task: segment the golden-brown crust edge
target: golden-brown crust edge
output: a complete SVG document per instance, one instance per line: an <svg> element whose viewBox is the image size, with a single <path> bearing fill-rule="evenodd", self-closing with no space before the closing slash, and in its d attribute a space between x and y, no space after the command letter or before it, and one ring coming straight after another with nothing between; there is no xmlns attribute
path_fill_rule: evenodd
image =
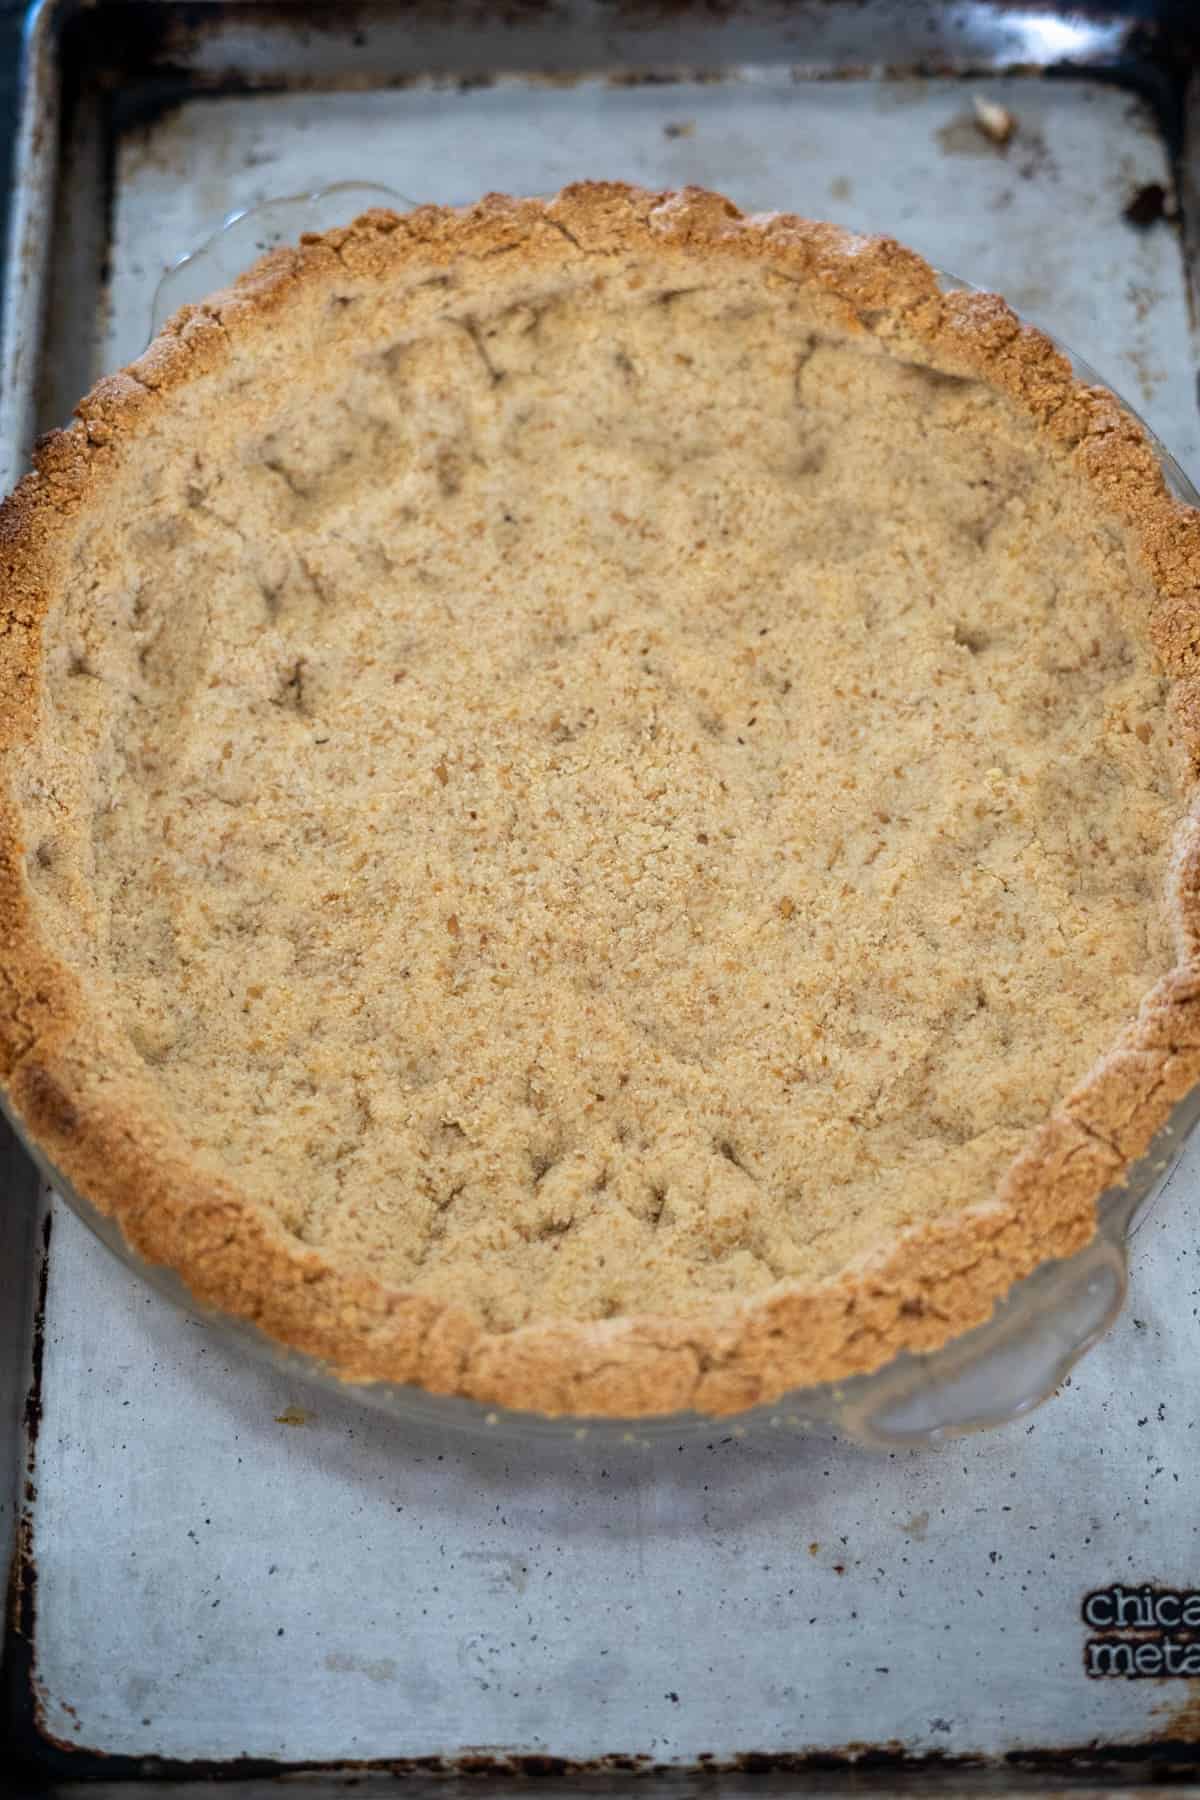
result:
<svg viewBox="0 0 1200 1800"><path fill-rule="evenodd" d="M133 1251L179 1272L198 1301L233 1313L351 1379L402 1381L499 1405L549 1412L636 1417L691 1408L720 1414L775 1399L790 1389L870 1371L902 1350L928 1351L984 1320L1010 1286L1044 1260L1076 1251L1093 1235L1098 1196L1123 1177L1200 1073L1200 827L1189 812L1181 828L1171 895L1181 964L1152 990L1135 1021L1024 1148L989 1205L908 1233L887 1253L815 1289L785 1284L722 1315L537 1324L506 1334L484 1333L465 1312L344 1270L283 1232L229 1181L202 1174L166 1127L147 1118L132 1083L104 1083L87 1059L89 1012L77 980L43 940L25 888L20 815L0 768L0 1078L12 1109L69 1182L116 1221ZM60 523L96 495L163 395L221 365L234 338L270 322L301 291L338 273L369 281L411 265L506 254L561 262L654 249L756 258L784 278L813 284L835 303L847 329L910 345L1005 392L1089 481L1100 505L1121 525L1158 593L1146 629L1166 672L1176 680L1171 720L1187 784L1200 772L1200 515L1170 498L1147 435L1107 392L1080 384L1054 346L991 294L941 294L931 268L901 245L780 214L745 217L727 200L702 190L655 194L617 184L585 183L544 202L490 196L467 210L424 207L402 216L379 211L262 260L225 293L179 313L131 367L99 383L78 407L75 423L38 444L34 469L0 510L0 749L29 735L39 697L40 623L54 590Z"/></svg>

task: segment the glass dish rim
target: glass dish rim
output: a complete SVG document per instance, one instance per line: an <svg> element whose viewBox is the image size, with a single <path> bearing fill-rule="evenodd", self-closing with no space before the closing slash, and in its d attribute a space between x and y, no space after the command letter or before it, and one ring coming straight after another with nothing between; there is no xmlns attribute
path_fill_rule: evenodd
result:
<svg viewBox="0 0 1200 1800"><path fill-rule="evenodd" d="M521 1412L399 1383L350 1381L306 1354L274 1341L244 1319L198 1304L173 1268L149 1263L128 1245L118 1225L62 1177L0 1094L0 1107L47 1182L110 1251L179 1310L201 1319L224 1339L290 1376L374 1406L400 1421L472 1434L498 1431L520 1438L644 1446L665 1438L744 1435L763 1428L804 1433L828 1430L875 1448L913 1447L1013 1421L1044 1401L1119 1315L1127 1283L1129 1238L1136 1220L1164 1182L1200 1116L1199 1087L1183 1099L1122 1186L1100 1197L1093 1240L1071 1258L1044 1262L1008 1292L988 1320L930 1353L902 1353L871 1372L839 1382L794 1390L780 1400L732 1414L672 1413L623 1418ZM244 255L245 238L262 232L268 214L288 220L277 242L295 241L301 232L329 228L326 207L358 195L405 211L416 204L383 183L345 180L295 195L275 196L228 214L212 235L168 264L152 294L152 336L202 278L196 299L225 286L265 248L261 240ZM1200 493L1138 410L1088 362L1039 324L1080 380L1104 388L1143 429L1174 499L1200 508ZM989 1400L952 1399L955 1385L995 1371L998 1352L1019 1352L1028 1350L1025 1362ZM943 292L987 292L939 266L930 264ZM1073 1304L1070 1327L1037 1337L1034 1327L1067 1316ZM925 1417L912 1422L912 1406L926 1399ZM339 217L346 224L362 206Z"/></svg>

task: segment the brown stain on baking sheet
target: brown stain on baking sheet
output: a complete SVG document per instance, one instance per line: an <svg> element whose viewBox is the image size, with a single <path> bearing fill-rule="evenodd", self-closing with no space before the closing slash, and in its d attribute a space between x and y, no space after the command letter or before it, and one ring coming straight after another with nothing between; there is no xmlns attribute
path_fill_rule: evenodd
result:
<svg viewBox="0 0 1200 1800"><path fill-rule="evenodd" d="M305 1408L292 1404L279 1414L274 1416L276 1423L292 1427L302 1427L311 1423L314 1415Z"/></svg>
<svg viewBox="0 0 1200 1800"><path fill-rule="evenodd" d="M1182 1700L1166 1701L1150 1709L1156 1728L1161 1727L1164 1735L1171 1740L1195 1744L1200 1750L1200 1679L1192 1678L1185 1682L1186 1697Z"/></svg>
<svg viewBox="0 0 1200 1800"><path fill-rule="evenodd" d="M324 1667L333 1673L344 1673L359 1674L375 1684L383 1684L395 1682L397 1678L397 1665L395 1659L388 1657L375 1659L363 1658L340 1652L329 1652L324 1659Z"/></svg>
<svg viewBox="0 0 1200 1800"><path fill-rule="evenodd" d="M1014 119L1012 130L1007 138L999 139L983 129L975 112L968 107L934 132L934 137L944 155L990 158L1008 162L1017 176L1027 181L1054 170L1054 161L1045 137L1040 130Z"/></svg>
<svg viewBox="0 0 1200 1800"><path fill-rule="evenodd" d="M979 157L992 157L1006 155L1010 142L998 142L981 130L976 115L970 109L958 114L933 133L944 154Z"/></svg>
<svg viewBox="0 0 1200 1800"><path fill-rule="evenodd" d="M1153 181L1143 185L1135 191L1123 209L1122 215L1126 222L1140 230L1160 222L1174 222L1178 217L1178 208L1173 196L1161 182Z"/></svg>
<svg viewBox="0 0 1200 1800"><path fill-rule="evenodd" d="M36 1673L37 1567L34 1551L33 1512L37 1497L35 1477L37 1444L43 1417L42 1390L44 1366L46 1304L53 1216L48 1209L43 1219L30 1344L30 1382L22 1413L25 1454L25 1476L7 1584L3 1654L0 1658L0 1738L20 1768L22 1733L17 1723L31 1706L36 1736L59 1746L59 1740L49 1738L42 1725L42 1696Z"/></svg>

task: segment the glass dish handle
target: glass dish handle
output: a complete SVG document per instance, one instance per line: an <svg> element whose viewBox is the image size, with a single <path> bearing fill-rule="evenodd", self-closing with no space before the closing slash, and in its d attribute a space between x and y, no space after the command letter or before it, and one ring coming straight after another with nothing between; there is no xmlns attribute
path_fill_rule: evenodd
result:
<svg viewBox="0 0 1200 1800"><path fill-rule="evenodd" d="M1110 1190L1099 1202L1097 1233L1090 1243L1070 1258L1043 1263L1009 1292L987 1322L927 1356L903 1355L873 1375L838 1385L831 1400L838 1428L860 1442L888 1448L931 1443L1022 1417L1052 1394L1082 1355L1109 1329L1121 1311L1128 1285L1129 1244L1136 1227L1174 1170L1190 1133L1200 1121L1200 1088L1184 1097L1122 1186Z"/></svg>

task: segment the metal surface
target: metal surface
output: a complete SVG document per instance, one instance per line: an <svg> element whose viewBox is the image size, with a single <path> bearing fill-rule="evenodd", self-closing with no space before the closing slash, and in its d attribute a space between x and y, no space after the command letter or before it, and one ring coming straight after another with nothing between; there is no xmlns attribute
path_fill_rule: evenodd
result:
<svg viewBox="0 0 1200 1800"><path fill-rule="evenodd" d="M21 49L22 75L14 154L14 185L8 220L3 300L0 319L0 491L7 492L25 464L34 424L37 373L34 366L41 346L41 325L52 240L46 224L52 212L57 165L59 96L54 7L44 4L30 9Z"/></svg>
<svg viewBox="0 0 1200 1800"><path fill-rule="evenodd" d="M780 1800L783 1795L813 1800L877 1800L880 1795L928 1795L931 1783L926 1772L912 1777L874 1766L868 1769L828 1769L809 1774L795 1769L716 1771L650 1771L607 1773L539 1768L534 1782L520 1782L517 1793L536 1793L538 1800L587 1800L587 1796L603 1796L603 1800ZM997 1800L998 1795L1017 1795L1032 1800L1121 1800L1131 1787L1026 1777L1014 1770L971 1769L950 1772L945 1780L937 1780L937 1800ZM291 1778L283 1793L298 1800L379 1800L396 1792L389 1770L345 1775L306 1775ZM470 1775L404 1775L403 1792L414 1796L414 1786L429 1800L475 1800L511 1790L511 1777L492 1777L476 1771ZM222 1777L216 1800L282 1800L278 1777ZM38 1800L54 1800L54 1795L75 1795L77 1800L129 1800L138 1790L123 1780L98 1780L83 1788L54 1787L49 1797L38 1788ZM215 1800L210 1780L168 1780L155 1780L152 1800ZM1196 1800L1200 1787L1171 1779L1170 1800Z"/></svg>
<svg viewBox="0 0 1200 1800"><path fill-rule="evenodd" d="M117 1759L310 1761L625 1757L678 1766L756 1756L839 1758L871 1745L893 1758L1047 1756L1200 1762L1200 1715L1192 1682L1086 1678L1082 1597L1117 1581L1200 1587L1200 1531L1191 1484L1200 1413L1196 1374L1200 1276L1200 1145L1192 1145L1134 1243L1131 1304L1058 1398L1030 1421L936 1452L872 1456L827 1439L712 1437L642 1449L465 1440L374 1416L243 1361L126 1275L60 1204L53 1211L31 1546L38 1577L30 1675L45 1736ZM1166 224L1135 230L1121 215L1138 187L1171 179L1160 135L1127 92L1089 80L796 79L791 65L815 58L728 17L704 35L707 56L723 45L730 79L620 85L598 75L566 87L518 79L322 95L291 92L190 99L127 129L116 146L105 309L78 249L98 240L86 131L68 143L44 354L42 426L75 396L54 371L121 362L142 345L161 268L237 206L343 179L378 179L423 199L462 199L489 186L536 192L585 173L716 184L752 207L784 206L896 233L969 279L997 285L1124 387L1193 475L1200 471L1195 359L1178 235ZM251 22L195 41L194 61L261 75L280 46ZM1006 152L986 142L969 119L977 86L1013 109L1019 132ZM546 63L548 22L542 14L502 36L505 68ZM841 32L856 13L875 21L871 62L895 64L881 8L834 9ZM316 32L294 54L317 68L327 42ZM602 41L595 9L580 15L589 56ZM431 55L455 36L431 29Z"/></svg>

